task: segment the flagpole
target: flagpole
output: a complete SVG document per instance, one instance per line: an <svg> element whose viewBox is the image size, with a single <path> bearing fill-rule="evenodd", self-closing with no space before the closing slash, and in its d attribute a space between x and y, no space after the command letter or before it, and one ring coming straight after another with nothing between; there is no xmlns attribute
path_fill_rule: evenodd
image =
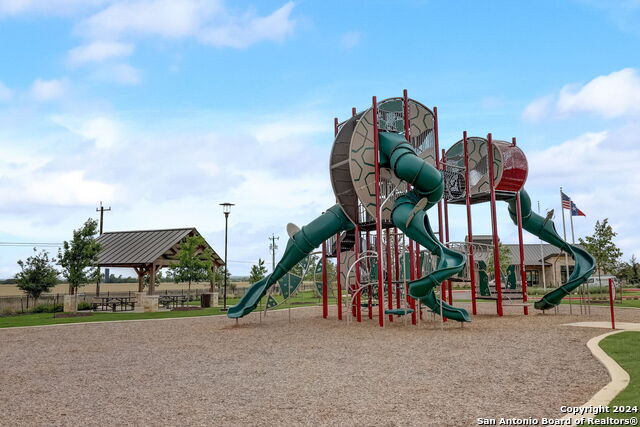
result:
<svg viewBox="0 0 640 427"><path fill-rule="evenodd" d="M540 239L541 264L542 273L543 289L546 294L546 286L545 265L545 259L544 255L542 239ZM540 214L540 201L537 202L538 208L538 214Z"/></svg>
<svg viewBox="0 0 640 427"><path fill-rule="evenodd" d="M572 244L576 245L575 244L574 228L573 223L573 210L572 208L570 211L570 224L571 228ZM573 208L573 203L571 200L571 207Z"/></svg>
<svg viewBox="0 0 640 427"><path fill-rule="evenodd" d="M562 194L563 196L562 187L560 187L561 205L562 216L563 228L564 241L566 242L567 241L565 217L564 213L565 207L564 209ZM567 282L569 278L569 270L568 255L565 250L565 257L566 277ZM570 293L569 296L570 314L572 314L571 299Z"/></svg>

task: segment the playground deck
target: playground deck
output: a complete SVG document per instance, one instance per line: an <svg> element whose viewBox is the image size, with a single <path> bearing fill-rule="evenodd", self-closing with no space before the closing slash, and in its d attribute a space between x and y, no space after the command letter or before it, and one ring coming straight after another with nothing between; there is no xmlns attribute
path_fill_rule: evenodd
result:
<svg viewBox="0 0 640 427"><path fill-rule="evenodd" d="M375 319L362 324L320 320L320 307L291 310L292 320L289 324L287 311L274 312L260 325L257 312L239 320L239 326L225 317L196 318L61 326L1 330L0 400L3 404L0 425L35 425L56 420L57 425L151 424L346 425L470 425L479 417L560 417L560 405L580 405L609 381L605 369L594 359L584 343L604 330L563 326L569 322L607 320L608 308L591 307L592 316L541 314L523 317L520 308L505 307L507 317L495 317L493 303L478 304L482 314L463 327L450 321L443 332L429 320L414 328L397 322L380 330ZM618 321L640 321L640 310L622 309L617 312ZM559 308L568 314L566 305Z"/></svg>

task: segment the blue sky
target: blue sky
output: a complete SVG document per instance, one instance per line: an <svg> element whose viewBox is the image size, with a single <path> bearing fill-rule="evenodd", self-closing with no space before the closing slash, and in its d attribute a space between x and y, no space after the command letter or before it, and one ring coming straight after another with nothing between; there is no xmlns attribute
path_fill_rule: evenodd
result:
<svg viewBox="0 0 640 427"><path fill-rule="evenodd" d="M284 244L286 222L305 224L334 202L327 171L334 116L347 117L352 106L367 107L373 94L381 98L399 95L406 87L411 97L439 109L441 146L448 147L460 138L462 131L505 139L516 136L531 163L527 190L546 209L559 209L558 186L562 186L588 216L574 221L578 237L590 233L596 220L609 217L626 257L640 253L638 214L640 148L638 143L640 108L640 1L630 0L605 3L587 0L523 2L367 1L310 1L132 0L0 0L0 192L0 241L29 242L69 240L71 231L92 215L99 200L114 208L106 217L105 230L143 229L196 226L221 253L224 223L218 204L226 200L237 204L230 216L230 271L242 275L258 257L270 259L267 236L276 233ZM0 247L0 277L9 277L17 271L16 260L29 255L30 248ZM464 210L452 207L452 239L465 238ZM474 206L475 232L489 232L488 205ZM515 241L516 233L503 206L499 226L503 241Z"/></svg>

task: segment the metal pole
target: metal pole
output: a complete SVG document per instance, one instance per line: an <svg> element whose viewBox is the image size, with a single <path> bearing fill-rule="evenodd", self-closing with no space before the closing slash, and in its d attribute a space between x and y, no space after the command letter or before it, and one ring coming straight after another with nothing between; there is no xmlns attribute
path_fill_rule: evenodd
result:
<svg viewBox="0 0 640 427"><path fill-rule="evenodd" d="M387 282L388 304L388 309L391 310L393 309L393 287L392 280L393 272L391 266L391 254L390 231L388 227L385 231L386 231L386 262ZM389 313L389 321L393 323L393 315Z"/></svg>
<svg viewBox="0 0 640 427"><path fill-rule="evenodd" d="M355 269L356 283L353 292L356 292L356 303L355 307L352 307L352 314L357 318L357 322L361 322L361 294L359 291L359 287L361 286L361 282L360 263L359 259L360 255L360 240L361 238L359 226L356 223L355 230L356 237L355 242L355 251L356 261Z"/></svg>
<svg viewBox="0 0 640 427"><path fill-rule="evenodd" d="M227 311L227 288L228 266L227 261L228 239L228 219L229 213L224 211L225 219L225 261L224 259L225 265L224 283L223 302L223 311Z"/></svg>
<svg viewBox="0 0 640 427"><path fill-rule="evenodd" d="M336 270L337 306L337 310L338 320L342 320L342 298L341 275L341 235L339 231L336 235ZM337 137L338 131L338 126L339 122L337 116L334 120L334 137ZM348 277L347 282L348 284Z"/></svg>
<svg viewBox="0 0 640 427"><path fill-rule="evenodd" d="M488 143L487 143L489 170L490 203L492 230L494 262L494 272L497 295L496 307L498 316L503 316L502 295L500 271L499 246L497 224L496 201L494 176L494 163L492 135L490 132L487 137Z"/></svg>
<svg viewBox="0 0 640 427"><path fill-rule="evenodd" d="M564 211L565 209L563 203L562 196L563 192L562 191L562 187L560 187L561 205L562 218L563 226L563 238L566 243L567 240ZM565 250L564 256L565 254L565 271L566 275L565 276L565 280L568 281L569 277L569 270L568 255ZM571 294L569 294L569 302L570 314L572 314L572 305Z"/></svg>
<svg viewBox="0 0 640 427"><path fill-rule="evenodd" d="M371 319L373 318L373 310L372 306L373 302L372 295L373 291L372 286L370 279L371 279L371 274L368 279L368 318ZM369 231L365 232L366 243L365 247L366 251L371 251L371 241L370 243L371 236ZM371 263L367 258L367 266L369 271L371 272Z"/></svg>
<svg viewBox="0 0 640 427"><path fill-rule="evenodd" d="M399 258L398 237L398 232L396 227L394 227L394 266L395 270L396 292L396 307L400 309L400 276L399 272L400 272Z"/></svg>
<svg viewBox="0 0 640 427"><path fill-rule="evenodd" d="M545 259L544 255L542 239L540 239L540 243L541 263L542 276L543 284L543 289L546 294L546 285L545 264ZM540 209L540 203L539 201L537 202L538 208L538 214L540 215L541 210Z"/></svg>
<svg viewBox="0 0 640 427"><path fill-rule="evenodd" d="M450 237L449 230L448 205L447 199L443 196L444 216L444 229L445 235L446 247L449 248ZM452 289L452 280L447 280L448 296L448 302L451 306L453 304ZM446 171L446 153L445 149L442 149L442 166L443 172Z"/></svg>
<svg viewBox="0 0 640 427"><path fill-rule="evenodd" d="M475 266L473 248L473 241L472 220L470 195L469 172L468 149L467 131L463 131L463 138L464 161L465 169L465 200L467 217L468 233L468 238L467 238L469 250L469 267L471 286L472 314L476 316L477 312L475 273Z"/></svg>
<svg viewBox="0 0 640 427"><path fill-rule="evenodd" d="M376 213L376 244L377 260L378 282L378 306L379 326L384 327L384 293L382 271L382 212L380 208L380 178L379 155L379 140L377 118L377 100L375 96L372 98L373 110L373 121L374 155L375 179Z"/></svg>
<svg viewBox="0 0 640 427"><path fill-rule="evenodd" d="M323 318L327 319L328 315L328 297L327 274L327 252L326 241L323 241L322 246L322 270L323 268L322 275L322 304Z"/></svg>
<svg viewBox="0 0 640 427"><path fill-rule="evenodd" d="M405 88L403 91L403 110L404 116L405 138L411 146L411 126L409 118L409 103L408 92ZM409 296L409 292L408 285L404 286L405 298L409 305L413 310L411 317L412 325L417 325L417 318L415 310L416 304L414 299ZM415 278L414 274L413 244L411 238L408 241L409 246L410 270L410 279L412 282ZM404 267L405 265L405 258L403 250L402 261ZM407 190L411 190L411 186L407 184ZM406 280L406 270L404 274Z"/></svg>
<svg viewBox="0 0 640 427"><path fill-rule="evenodd" d="M615 326L615 318L614 305L613 284L613 279L609 278L609 295L610 309L611 321L612 329L616 329Z"/></svg>
<svg viewBox="0 0 640 427"><path fill-rule="evenodd" d="M336 238L336 277L337 299L337 304L338 320L342 320L342 297L341 274L341 237L340 233L337 233ZM348 277L347 280L348 283Z"/></svg>
<svg viewBox="0 0 640 427"><path fill-rule="evenodd" d="M522 217L520 195L519 190L516 194L516 210L518 226L519 252L520 261L521 283L523 303L524 304L523 309L524 315L528 315L527 296L527 285L525 265L524 258L524 248L522 226Z"/></svg>

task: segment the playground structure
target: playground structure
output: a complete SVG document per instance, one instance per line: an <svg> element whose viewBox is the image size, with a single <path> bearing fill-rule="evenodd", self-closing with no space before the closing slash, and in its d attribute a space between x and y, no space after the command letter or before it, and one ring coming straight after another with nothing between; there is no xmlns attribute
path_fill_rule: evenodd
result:
<svg viewBox="0 0 640 427"><path fill-rule="evenodd" d="M250 287L238 304L228 309L228 318L240 318L255 310L262 298L267 295L265 310L274 307L294 294L301 284L306 271L312 267L321 280L314 280L322 297L323 317L328 317L328 297L327 258L336 257L337 315L341 321L346 310L359 323L362 319L362 308L366 307L368 319L372 319L375 306L380 327L398 316L411 315L411 324L416 324L424 306L444 319L468 322L471 318L467 310L453 306L452 281L470 282L472 314L477 314L477 297L495 299L497 316L503 316L504 297L499 252L496 205L499 199L507 202L509 215L518 228L519 246L519 268L507 269L514 288L517 281L516 270L520 277L520 288L516 299L512 288L507 303L522 305L524 314L528 314L526 273L524 268L523 229L569 254L575 261L574 270L565 284L543 296L535 305L535 309L546 310L557 306L565 296L589 278L595 266L594 258L584 250L561 240L552 221L533 212L530 199L524 188L528 173L527 158L513 140L509 142L493 139L490 132L486 138L464 136L447 150L439 148L437 107L430 109L409 97L405 89L403 96L379 101L373 96L371 107L360 113L353 109L351 118L341 122L334 118L335 139L330 156L330 176L337 203L302 229L290 223L286 228L290 238L282 257L271 274ZM473 242L471 204L490 202L492 243L489 248ZM479 289L473 251L492 250L494 263L494 291ZM468 239L464 242L450 242L448 206L453 204L466 205ZM436 207L438 232L433 231L426 211ZM322 248L320 261L313 266L310 256L317 247ZM295 266L303 275L290 273Z"/></svg>

